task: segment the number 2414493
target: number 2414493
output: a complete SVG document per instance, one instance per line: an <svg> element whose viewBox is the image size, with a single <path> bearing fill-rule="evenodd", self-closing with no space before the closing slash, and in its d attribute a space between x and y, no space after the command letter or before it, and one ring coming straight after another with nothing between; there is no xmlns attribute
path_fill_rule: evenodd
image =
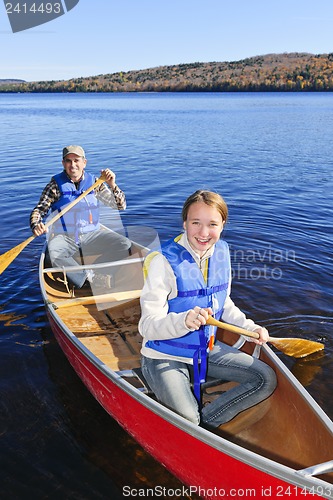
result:
<svg viewBox="0 0 333 500"><path fill-rule="evenodd" d="M36 2L30 5L25 2L21 2L11 3L6 3L6 8L7 14L58 14L62 13L62 7L60 2L53 3L49 2Z"/></svg>

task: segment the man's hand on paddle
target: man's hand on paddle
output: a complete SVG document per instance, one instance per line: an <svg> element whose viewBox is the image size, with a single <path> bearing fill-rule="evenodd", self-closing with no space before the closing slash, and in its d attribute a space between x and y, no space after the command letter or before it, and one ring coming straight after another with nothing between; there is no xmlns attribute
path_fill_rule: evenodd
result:
<svg viewBox="0 0 333 500"><path fill-rule="evenodd" d="M112 190L114 190L116 186L116 182L115 181L116 177L115 173L111 170L110 169L106 169L101 171L101 176L102 174L106 182Z"/></svg>
<svg viewBox="0 0 333 500"><path fill-rule="evenodd" d="M45 226L43 222L40 222L40 223L36 225L33 231L33 232L35 236L40 236L45 233L47 232L47 228Z"/></svg>

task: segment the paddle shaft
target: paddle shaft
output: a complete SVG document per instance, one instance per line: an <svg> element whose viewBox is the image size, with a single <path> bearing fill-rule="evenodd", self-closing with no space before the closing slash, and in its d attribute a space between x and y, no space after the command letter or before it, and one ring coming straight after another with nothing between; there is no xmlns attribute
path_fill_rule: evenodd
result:
<svg viewBox="0 0 333 500"><path fill-rule="evenodd" d="M36 235L34 234L21 243L15 247L9 250L0 256L0 275L21 252L26 246L36 238ZM83 198L86 196L99 185L103 183L105 179L103 174L91 187L84 191L81 195L68 205L60 212L47 222L45 224L46 229L66 213Z"/></svg>
<svg viewBox="0 0 333 500"><path fill-rule="evenodd" d="M244 335L252 338L259 339L259 334L256 332L251 331L226 323L217 320L211 316L209 316L207 322L207 324L213 325L235 333L240 335Z"/></svg>
<svg viewBox="0 0 333 500"><path fill-rule="evenodd" d="M288 355L298 358L304 357L324 349L324 344L306 339L290 338L277 338L268 337L268 342L272 343L275 348ZM239 327L218 321L209 316L207 323L238 334L258 339L260 335L256 332L249 331Z"/></svg>
<svg viewBox="0 0 333 500"><path fill-rule="evenodd" d="M69 210L85 197L93 190L97 187L104 182L105 178L102 176L98 179L97 179L93 185L82 193L79 197L74 200L69 204L65 207L57 214L48 221L45 224L46 229L47 228L69 211Z"/></svg>

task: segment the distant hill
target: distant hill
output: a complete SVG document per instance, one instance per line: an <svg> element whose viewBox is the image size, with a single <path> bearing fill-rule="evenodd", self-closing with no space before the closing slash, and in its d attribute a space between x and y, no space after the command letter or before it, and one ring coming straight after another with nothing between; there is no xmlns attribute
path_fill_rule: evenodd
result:
<svg viewBox="0 0 333 500"><path fill-rule="evenodd" d="M217 92L258 91L333 91L333 53L316 55L307 53L284 53L282 54L270 54L248 58L239 61L225 62L192 63L158 67L147 69L71 79L67 81L47 81L5 85L1 85L0 92L147 92L201 92L213 91Z"/></svg>
<svg viewBox="0 0 333 500"><path fill-rule="evenodd" d="M0 86L5 85L18 84L25 83L25 80L17 79L0 79Z"/></svg>

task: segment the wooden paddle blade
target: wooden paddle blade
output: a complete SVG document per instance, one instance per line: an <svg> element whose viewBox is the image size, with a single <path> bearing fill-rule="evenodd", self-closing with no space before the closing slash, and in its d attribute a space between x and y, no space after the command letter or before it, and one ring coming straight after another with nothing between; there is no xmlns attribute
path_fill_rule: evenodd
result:
<svg viewBox="0 0 333 500"><path fill-rule="evenodd" d="M26 240L21 243L0 256L0 274L4 273L3 272L19 254L35 237L36 236L31 236Z"/></svg>
<svg viewBox="0 0 333 500"><path fill-rule="evenodd" d="M278 350L289 356L297 358L301 358L322 350L324 349L324 344L317 342L304 339L292 338L276 338L270 337L269 342L275 346Z"/></svg>

